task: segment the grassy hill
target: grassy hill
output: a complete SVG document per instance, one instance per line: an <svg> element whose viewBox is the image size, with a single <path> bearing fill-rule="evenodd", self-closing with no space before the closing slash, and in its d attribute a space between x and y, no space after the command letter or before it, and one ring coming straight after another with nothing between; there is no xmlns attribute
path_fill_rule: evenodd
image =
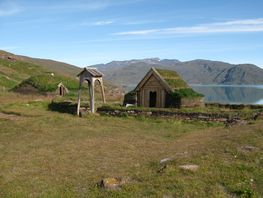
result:
<svg viewBox="0 0 263 198"><path fill-rule="evenodd" d="M74 66L59 62L50 60L38 59L21 56L15 55L4 51L0 51L0 89L9 90L13 88L25 80L27 79L29 80L24 82L29 82L33 80L35 81L39 80L39 82L34 82L39 86L42 82L46 84L50 79L52 83L60 81L65 81L65 84L68 84L68 80L75 83L77 80L76 76L82 69ZM54 78L46 79L46 82L44 77L48 77L51 72L56 74ZM32 76L36 76L30 79L28 79Z"/></svg>
<svg viewBox="0 0 263 198"><path fill-rule="evenodd" d="M61 81L69 90L76 90L78 87L78 81L76 77L74 77L73 73L70 75L63 75L63 72L57 73L53 72L57 69L51 69L49 70L45 67L26 61L26 59L20 59L13 55L5 52L0 52L0 87L5 90L13 90L15 91L22 87L27 86L31 86L40 92L51 92L57 90L57 86ZM63 68L60 69L64 72ZM57 68L59 67L54 67Z"/></svg>
<svg viewBox="0 0 263 198"><path fill-rule="evenodd" d="M82 69L78 67L65 63L48 59L44 59L32 58L24 56L17 56L21 58L21 60L35 64L40 66L47 70L63 75L74 77L76 77L77 74L81 72Z"/></svg>
<svg viewBox="0 0 263 198"><path fill-rule="evenodd" d="M17 91L21 93L27 93L32 94L39 93L52 92L57 89L57 85L61 82L68 88L73 99L76 99L77 90L79 85L77 75L82 69L77 67L55 61L49 60L31 58L22 56L18 56L4 51L0 51L0 91L5 90L5 91L10 90ZM105 92L107 100L121 100L123 94L122 90L117 87L106 81L104 84L105 88ZM84 96L87 95L87 84L83 88L84 92ZM96 89L96 96L97 94L99 99L100 89L98 86Z"/></svg>
<svg viewBox="0 0 263 198"><path fill-rule="evenodd" d="M48 59L31 58L31 57L17 55L4 51L0 50L0 58L10 60L15 60L19 62L25 62L40 66L45 70L63 75L71 76L72 77L76 77L76 76L81 70L81 68L65 63Z"/></svg>
<svg viewBox="0 0 263 198"><path fill-rule="evenodd" d="M35 75L23 81L15 87L14 88L13 90L17 91L21 88L30 86L34 88L40 92L53 92L58 88L57 86L61 81L69 90L73 91L75 91L77 90L79 86L79 82L75 79L65 76L57 76L56 74L50 75L52 74L42 74L40 75Z"/></svg>
<svg viewBox="0 0 263 198"><path fill-rule="evenodd" d="M0 83L0 87L6 89L11 89L25 79L31 77L29 76L36 75L46 73L47 71L37 65L34 64L21 61L17 61L6 59L0 59L0 79L1 79Z"/></svg>

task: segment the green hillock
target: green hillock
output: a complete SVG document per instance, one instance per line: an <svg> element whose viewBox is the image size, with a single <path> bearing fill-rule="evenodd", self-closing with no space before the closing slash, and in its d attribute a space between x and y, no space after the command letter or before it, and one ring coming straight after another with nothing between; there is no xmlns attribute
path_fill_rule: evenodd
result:
<svg viewBox="0 0 263 198"><path fill-rule="evenodd" d="M62 75L58 75L54 74L52 70L51 71L31 62L23 61L25 60L11 54L0 50L0 86L1 90L11 90L16 91L20 88L26 87L30 86L36 88L40 92L52 92L57 89L57 85L61 82L70 90L76 90L78 87L78 81L72 77L68 76L64 76L64 72Z"/></svg>
<svg viewBox="0 0 263 198"><path fill-rule="evenodd" d="M22 86L23 87L31 86L35 88L40 92L53 92L59 87L57 87L60 82L61 82L70 90L77 90L78 88L78 81L75 79L69 77L56 75L55 73L54 75L48 74L40 74L42 75L38 75L32 76L29 78L23 81L17 86L13 89L15 90L19 90Z"/></svg>
<svg viewBox="0 0 263 198"><path fill-rule="evenodd" d="M13 88L17 85L22 81L27 78L28 78L33 75L37 75L45 72L47 72L37 65L31 63L23 62L24 61L1 59L0 57L0 87L2 87L8 90Z"/></svg>

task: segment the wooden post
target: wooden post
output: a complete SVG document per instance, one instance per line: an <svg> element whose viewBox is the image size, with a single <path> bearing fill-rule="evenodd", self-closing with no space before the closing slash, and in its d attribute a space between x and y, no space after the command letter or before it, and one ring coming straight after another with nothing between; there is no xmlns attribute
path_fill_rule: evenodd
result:
<svg viewBox="0 0 263 198"><path fill-rule="evenodd" d="M100 82L102 95L103 103L106 103L105 95L103 83L103 81L101 78Z"/></svg>
<svg viewBox="0 0 263 198"><path fill-rule="evenodd" d="M77 114L79 117L80 113L80 109L81 95L81 87L82 83L80 80L78 94L78 99L77 110Z"/></svg>
<svg viewBox="0 0 263 198"><path fill-rule="evenodd" d="M90 104L91 112L94 113L95 113L95 107L94 98L95 100L94 93L94 86L95 82L93 78L91 81L90 90Z"/></svg>

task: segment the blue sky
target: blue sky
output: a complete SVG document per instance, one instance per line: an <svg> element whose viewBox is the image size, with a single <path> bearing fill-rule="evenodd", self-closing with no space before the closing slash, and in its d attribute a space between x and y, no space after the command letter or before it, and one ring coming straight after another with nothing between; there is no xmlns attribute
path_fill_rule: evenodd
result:
<svg viewBox="0 0 263 198"><path fill-rule="evenodd" d="M123 60L155 57L173 59L184 61L198 59L220 60L232 63L253 63L263 68L263 0L257 0L138 0L58 0L54 1L48 0L0 0L0 49L19 54L35 57L46 58L67 62L81 67L93 64L109 62L113 60Z"/></svg>

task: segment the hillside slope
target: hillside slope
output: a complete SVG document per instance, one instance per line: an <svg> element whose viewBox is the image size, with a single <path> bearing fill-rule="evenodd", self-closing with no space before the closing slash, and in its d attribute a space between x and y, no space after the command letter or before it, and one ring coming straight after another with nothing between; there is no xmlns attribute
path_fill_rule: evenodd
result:
<svg viewBox="0 0 263 198"><path fill-rule="evenodd" d="M19 61L30 63L40 66L44 69L48 71L56 73L60 73L61 75L65 75L73 77L77 77L76 76L81 70L81 68L65 63L48 59L31 58L31 57L17 55L4 51L0 50L0 59L16 60Z"/></svg>
<svg viewBox="0 0 263 198"><path fill-rule="evenodd" d="M216 61L202 60L196 60L184 62L181 62L177 60L161 60L157 58L152 59L147 59L124 61L114 61L106 64L92 65L99 69L105 74L105 78L115 84L117 84L123 87L127 90L134 88L137 84L144 76L151 67L162 68L173 70L177 71L181 76L184 80L191 84L234 84L238 85L243 84L263 84L263 70L255 65L249 64L245 64L235 65L223 62Z"/></svg>
<svg viewBox="0 0 263 198"><path fill-rule="evenodd" d="M17 91L22 93L26 93L33 94L39 92L51 92L57 90L57 85L61 82L70 90L77 90L79 85L78 80L76 76L80 69L63 63L56 62L56 61L37 59L26 57L18 56L4 51L0 51L0 90L8 90ZM33 92L29 90L34 90Z"/></svg>
<svg viewBox="0 0 263 198"><path fill-rule="evenodd" d="M1 59L0 57L0 89L6 90L11 89L25 79L28 78L33 75L38 75L43 73L47 73L47 71L37 65L31 63L20 61L8 59Z"/></svg>
<svg viewBox="0 0 263 198"><path fill-rule="evenodd" d="M17 92L24 93L32 94L39 93L52 92L57 89L57 85L61 82L67 87L72 94L76 94L79 86L77 75L82 69L77 67L51 60L37 59L27 57L23 57L12 54L4 51L0 51L0 91L5 90L12 90ZM105 80L104 84L107 100L120 100L124 92L116 86L114 86ZM100 90L97 86L95 90ZM85 85L83 89L86 89L86 85Z"/></svg>

